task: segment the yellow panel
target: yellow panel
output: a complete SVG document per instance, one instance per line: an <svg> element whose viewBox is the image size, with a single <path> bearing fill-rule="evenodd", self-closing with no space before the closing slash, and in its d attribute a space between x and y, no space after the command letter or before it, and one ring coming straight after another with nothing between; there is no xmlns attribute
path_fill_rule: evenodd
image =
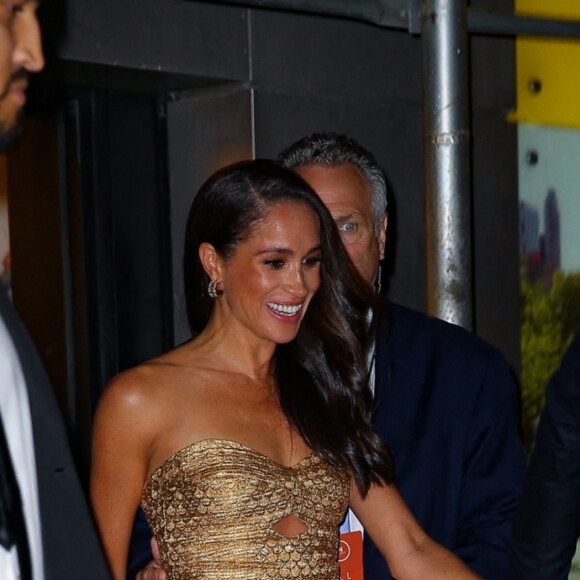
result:
<svg viewBox="0 0 580 580"><path fill-rule="evenodd" d="M570 19L575 20L580 19L580 2L577 0L515 0L515 10L516 14L532 16L537 16L546 17L554 19Z"/></svg>
<svg viewBox="0 0 580 580"><path fill-rule="evenodd" d="M580 128L580 40L519 37L516 42L517 88L517 111L510 113L509 119L515 121L558 126ZM580 0L515 0L515 12L520 15L580 21ZM530 88L533 81L539 81L541 90L535 92Z"/></svg>
<svg viewBox="0 0 580 580"><path fill-rule="evenodd" d="M510 120L538 124L580 128L580 40L541 39L526 37L521 37L517 40L516 55L517 111L510 115Z"/></svg>

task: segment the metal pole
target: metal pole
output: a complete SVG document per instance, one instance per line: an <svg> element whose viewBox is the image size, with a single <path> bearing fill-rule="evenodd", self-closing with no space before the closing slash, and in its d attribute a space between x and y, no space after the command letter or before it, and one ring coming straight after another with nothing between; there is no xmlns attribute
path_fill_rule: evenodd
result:
<svg viewBox="0 0 580 580"><path fill-rule="evenodd" d="M472 296L470 180L470 146L468 72L468 40L466 0L423 0L422 29L424 77L424 143L427 247L427 276L428 310L430 314L472 330L473 325Z"/></svg>

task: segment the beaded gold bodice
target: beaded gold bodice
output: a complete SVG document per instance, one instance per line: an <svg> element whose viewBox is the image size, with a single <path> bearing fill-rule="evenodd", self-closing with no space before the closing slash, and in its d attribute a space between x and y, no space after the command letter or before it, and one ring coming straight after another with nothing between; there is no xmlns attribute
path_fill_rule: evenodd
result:
<svg viewBox="0 0 580 580"><path fill-rule="evenodd" d="M331 466L312 453L292 467L287 467L250 448L235 442L218 439L197 442L177 452L148 477L143 488L142 505L158 542L169 580L239 580L292 578L326 580L338 580L338 528L347 507L349 491L349 478L345 472ZM275 530L276 524L288 517L299 519L303 530L291 538Z"/></svg>

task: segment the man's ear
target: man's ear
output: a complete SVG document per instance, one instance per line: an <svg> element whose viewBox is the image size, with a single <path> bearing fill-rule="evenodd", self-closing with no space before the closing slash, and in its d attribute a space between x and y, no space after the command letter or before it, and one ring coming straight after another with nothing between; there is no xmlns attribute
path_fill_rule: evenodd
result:
<svg viewBox="0 0 580 580"><path fill-rule="evenodd" d="M385 250L387 235L388 215L389 214L385 213L382 218L380 223L379 236L378 234L379 244L380 260L383 260L385 256Z"/></svg>
<svg viewBox="0 0 580 580"><path fill-rule="evenodd" d="M198 252L201 263L207 275L209 276L210 280L214 280L221 281L222 260L217 251L211 244L205 242L200 244Z"/></svg>

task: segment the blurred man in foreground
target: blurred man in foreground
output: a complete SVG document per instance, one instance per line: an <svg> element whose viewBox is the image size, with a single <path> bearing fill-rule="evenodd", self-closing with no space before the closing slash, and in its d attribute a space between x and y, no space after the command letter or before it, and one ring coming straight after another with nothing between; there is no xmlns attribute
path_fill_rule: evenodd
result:
<svg viewBox="0 0 580 580"><path fill-rule="evenodd" d="M0 284L0 577L4 580L71 580L86 579L103 580L109 578L83 493L76 474L60 412L51 387L35 349L2 284ZM36 16L38 2L31 0L0 1L0 147L2 151L11 144L20 131L18 119L25 103L29 74L40 71L44 65L39 25Z"/></svg>

